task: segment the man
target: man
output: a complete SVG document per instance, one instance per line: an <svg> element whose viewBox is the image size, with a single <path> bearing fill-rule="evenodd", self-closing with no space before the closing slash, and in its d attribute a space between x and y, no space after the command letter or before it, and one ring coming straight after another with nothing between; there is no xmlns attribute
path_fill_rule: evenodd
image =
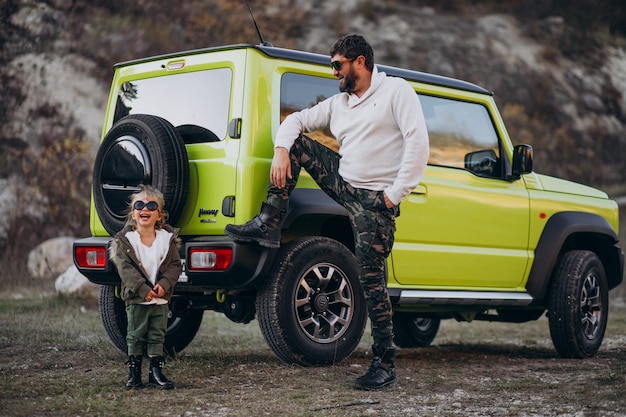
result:
<svg viewBox="0 0 626 417"><path fill-rule="evenodd" d="M275 140L275 151L271 167L267 201L263 203L260 214L243 226L227 225L224 233L239 241L254 241L266 247L279 247L281 228L288 206L289 196L296 184L301 167L305 168L327 194L347 209L355 239L355 253L360 279L364 292L372 328L374 358L368 372L355 381L356 389L376 390L395 384L392 308L386 286L385 261L392 248L395 230L395 218L399 213L399 202L419 184L429 157L428 135L420 103L415 92L405 80L380 73L374 65L373 50L362 36L351 34L338 39L330 49L332 73L339 79L341 93L327 99L310 108L289 115L278 129ZM329 128L337 140L339 148L338 154L301 134L301 133Z"/></svg>

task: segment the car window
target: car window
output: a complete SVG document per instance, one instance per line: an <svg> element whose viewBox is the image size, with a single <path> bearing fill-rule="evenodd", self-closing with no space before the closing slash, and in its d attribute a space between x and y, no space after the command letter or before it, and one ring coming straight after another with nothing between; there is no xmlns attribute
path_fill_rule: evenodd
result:
<svg viewBox="0 0 626 417"><path fill-rule="evenodd" d="M292 73L285 73L281 79L280 108L280 123L291 113L310 107L339 92L339 80L315 76ZM337 146L336 140L329 129L312 132L306 132L308 136L336 150Z"/></svg>
<svg viewBox="0 0 626 417"><path fill-rule="evenodd" d="M128 114L149 114L163 117L178 128L186 142L196 142L221 140L226 137L231 90L232 72L229 68L214 69L152 78L123 83L120 89L115 114L115 121ZM189 135L190 140L184 135Z"/></svg>
<svg viewBox="0 0 626 417"><path fill-rule="evenodd" d="M430 151L429 164L434 165L464 169L468 170L479 176L494 177L501 177L499 143L496 131L486 108L481 104L425 95L419 95L429 134L430 144Z"/></svg>

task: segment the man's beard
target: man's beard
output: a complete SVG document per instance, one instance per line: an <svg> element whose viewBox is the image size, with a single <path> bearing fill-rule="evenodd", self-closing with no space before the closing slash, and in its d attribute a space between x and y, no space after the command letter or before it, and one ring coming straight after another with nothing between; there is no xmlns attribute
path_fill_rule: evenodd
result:
<svg viewBox="0 0 626 417"><path fill-rule="evenodd" d="M356 84L357 80L353 70L351 69L349 73L344 76L339 85L339 89L341 92L345 92L349 94L353 94Z"/></svg>

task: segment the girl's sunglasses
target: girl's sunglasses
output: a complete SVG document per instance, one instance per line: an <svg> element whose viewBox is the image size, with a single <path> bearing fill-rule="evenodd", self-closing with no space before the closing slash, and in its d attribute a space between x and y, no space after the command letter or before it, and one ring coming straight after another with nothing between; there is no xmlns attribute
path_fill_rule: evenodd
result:
<svg viewBox="0 0 626 417"><path fill-rule="evenodd" d="M150 201L146 203L144 201L138 200L133 205L133 209L137 210L141 210L145 207L150 211L154 211L158 209L159 207L158 203L154 201Z"/></svg>

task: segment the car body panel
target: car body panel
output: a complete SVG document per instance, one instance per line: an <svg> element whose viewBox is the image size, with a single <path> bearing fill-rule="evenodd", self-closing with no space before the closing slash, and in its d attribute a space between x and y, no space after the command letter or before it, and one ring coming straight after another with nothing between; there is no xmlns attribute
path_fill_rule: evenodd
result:
<svg viewBox="0 0 626 417"><path fill-rule="evenodd" d="M469 82L379 64L379 70L406 79L424 103L436 99L451 105L446 115L453 117L457 108L470 107L480 110L481 118L465 126L469 140L454 143L447 150L445 141L458 139L453 135L446 136L445 120L430 116L431 158L421 183L401 202L393 251L387 262L388 282L395 309L431 312L479 310L498 306L541 308L553 268L565 249L582 247L600 253L613 288L623 279L623 254L617 242L618 206L601 190L533 172L513 174L514 146L490 91ZM302 90L303 101L286 110L282 105L286 77L295 74L325 84L324 97L338 84L329 67L329 56L258 45L230 45L151 57L116 64L102 131L102 139L116 122L116 103L123 84L226 69L230 80L218 89L229 96L216 140L186 144L190 175L189 190L182 215L176 224L184 242L183 259L188 248L211 244L230 245L224 235L225 224L243 224L257 214L266 194L273 151L273 137L287 113L314 103L315 92ZM318 235L331 236L350 248L355 246L345 210L322 193L307 172L302 171L283 230L283 243L305 236ZM236 262L247 263L225 271L206 272L188 271L180 287L181 292L215 296L216 291L253 291L264 281L276 251L247 251L244 244L233 246L237 252ZM492 153L498 165L485 175L469 168L467 155ZM108 236L95 209L92 196L90 219L91 237L78 245L97 243ZM185 104L171 99L157 103L156 108L185 111ZM115 283L117 278L102 279L107 272L82 271L101 284ZM201 94L216 99L200 85L190 85L186 94ZM480 148L483 132L490 138L485 149ZM453 163L437 156L447 152ZM215 107L217 102L209 102L205 111Z"/></svg>

